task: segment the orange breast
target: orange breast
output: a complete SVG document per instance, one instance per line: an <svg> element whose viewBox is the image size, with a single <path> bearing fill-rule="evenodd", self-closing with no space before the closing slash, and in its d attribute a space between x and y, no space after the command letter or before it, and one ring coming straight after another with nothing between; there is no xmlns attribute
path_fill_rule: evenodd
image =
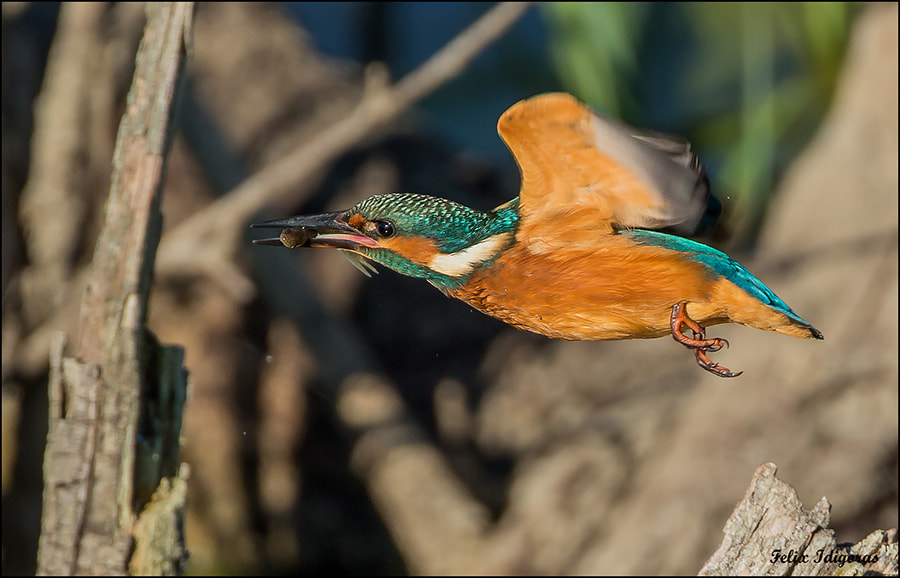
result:
<svg viewBox="0 0 900 578"><path fill-rule="evenodd" d="M716 279L700 264L684 258L677 252L658 247L640 245L625 236L604 235L592 243L554 251L531 251L526 243L516 243L487 269L474 273L467 284L450 293L479 310L514 326L554 338L577 340L601 340L660 337L669 333L669 322L672 305L687 300L690 315L704 326L728 321L725 308L712 301L711 292Z"/></svg>

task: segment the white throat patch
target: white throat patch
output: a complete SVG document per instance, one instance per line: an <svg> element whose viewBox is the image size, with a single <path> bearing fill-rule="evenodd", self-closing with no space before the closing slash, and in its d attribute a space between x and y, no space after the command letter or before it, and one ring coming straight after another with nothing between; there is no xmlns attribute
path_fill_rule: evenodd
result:
<svg viewBox="0 0 900 578"><path fill-rule="evenodd" d="M454 277L465 275L470 272L478 265L494 257L508 242L512 234L508 232L495 235L465 249L452 253L439 253L432 258L428 266L432 270L442 274Z"/></svg>

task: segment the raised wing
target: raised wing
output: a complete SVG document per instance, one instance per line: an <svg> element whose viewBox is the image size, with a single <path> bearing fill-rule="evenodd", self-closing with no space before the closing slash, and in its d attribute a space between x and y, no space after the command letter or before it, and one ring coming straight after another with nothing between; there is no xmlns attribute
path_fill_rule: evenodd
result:
<svg viewBox="0 0 900 578"><path fill-rule="evenodd" d="M704 170L687 141L660 133L637 130L618 121L599 115L570 95L561 92L537 96L517 103L503 114L498 123L498 132L515 157L521 171L522 183L519 201L520 231L531 239L552 237L550 228L557 229L563 220L575 219L592 232L610 233L619 228L640 228L655 229L667 227L686 235L693 232L703 213L709 193L709 184Z"/></svg>

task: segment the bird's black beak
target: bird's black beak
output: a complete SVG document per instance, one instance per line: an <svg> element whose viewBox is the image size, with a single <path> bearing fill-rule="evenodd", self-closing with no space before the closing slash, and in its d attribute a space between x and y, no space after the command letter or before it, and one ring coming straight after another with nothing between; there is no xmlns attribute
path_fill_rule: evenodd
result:
<svg viewBox="0 0 900 578"><path fill-rule="evenodd" d="M378 248L378 243L346 222L347 211L312 215L304 215L252 224L251 228L281 228L282 232L279 238L254 239L252 243L278 246L283 245L289 248L302 247L330 247L353 250L363 247Z"/></svg>

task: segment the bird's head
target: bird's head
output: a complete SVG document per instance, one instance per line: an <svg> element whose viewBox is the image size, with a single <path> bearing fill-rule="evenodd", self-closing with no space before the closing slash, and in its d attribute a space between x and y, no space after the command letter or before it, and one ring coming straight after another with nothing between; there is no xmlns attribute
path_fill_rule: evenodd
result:
<svg viewBox="0 0 900 578"><path fill-rule="evenodd" d="M489 212L478 211L446 199L418 194L392 193L373 196L344 211L312 215L305 215L260 223L251 226L285 229L280 238L255 240L256 243L304 247L334 247L350 253L351 262L367 274L365 267L371 267L360 255L405 275L423 278L442 289L451 289L464 281L471 272L491 262L513 242L517 220L516 200Z"/></svg>

